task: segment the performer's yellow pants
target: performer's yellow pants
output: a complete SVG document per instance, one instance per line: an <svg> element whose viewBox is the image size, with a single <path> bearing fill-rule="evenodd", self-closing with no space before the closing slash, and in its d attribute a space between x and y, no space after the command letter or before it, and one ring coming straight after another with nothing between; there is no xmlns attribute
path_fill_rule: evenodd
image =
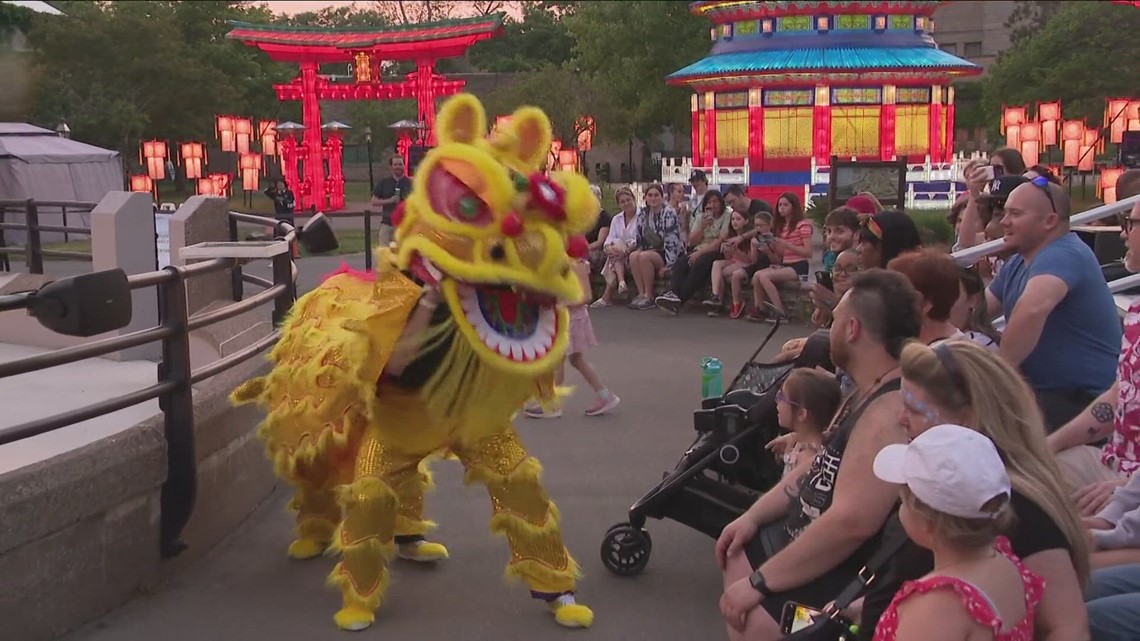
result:
<svg viewBox="0 0 1140 641"><path fill-rule="evenodd" d="M506 536L511 553L506 575L524 581L533 592L558 593L573 590L580 570L562 543L558 511L539 484L540 464L524 448L512 426L468 445L451 439L430 443L419 434L413 443L396 444L377 428L369 428L350 451L356 457L351 466L332 463L333 469L297 468L302 479L292 504L298 511L298 535L330 542L343 556L328 580L344 594L345 603L377 608L389 579L387 564L393 553L395 536L426 534L435 526L423 517L423 496L432 484L426 461L449 449L466 468L465 482L482 482L490 493L493 509L490 530Z"/></svg>

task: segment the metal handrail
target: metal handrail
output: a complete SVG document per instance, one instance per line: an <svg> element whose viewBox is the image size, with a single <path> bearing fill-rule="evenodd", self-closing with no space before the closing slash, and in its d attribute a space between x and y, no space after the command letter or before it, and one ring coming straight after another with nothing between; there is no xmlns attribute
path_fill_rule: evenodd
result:
<svg viewBox="0 0 1140 641"><path fill-rule="evenodd" d="M1069 226L1081 225L1101 220L1105 218L1130 211L1140 200L1140 194L1113 203L1101 205L1070 217ZM963 267L971 266L984 258L995 254L1003 248L1005 242L1001 239L996 239L952 253L953 258ZM1109 289L1113 294L1119 312L1122 316L1140 296L1122 294L1118 293L1140 285L1140 273L1108 282ZM1001 327L1005 321L1005 317L999 317L994 320L994 327Z"/></svg>
<svg viewBox="0 0 1140 641"><path fill-rule="evenodd" d="M88 227L67 226L67 216L69 207L74 213L88 213L96 207L97 203L78 201L40 201L33 199L24 200L0 200L0 264L6 269L10 269L9 255L24 253L28 271L33 274L44 274L44 257L67 258L85 260L92 260L91 253L43 249L40 234L45 231L63 233L65 242L69 241L69 234L74 233L90 236L92 230ZM60 208L64 225L44 225L39 222L39 211L40 207ZM6 246L3 234L4 230L26 230L27 237L24 245L19 247ZM25 215L25 221L21 223L3 221L4 214L9 210L22 211Z"/></svg>
<svg viewBox="0 0 1140 641"><path fill-rule="evenodd" d="M1140 195L1121 200L1114 203L1101 205L1071 217L1069 222L1070 226L1082 225L1100 220L1104 218L1129 211L1136 203L1140 202ZM1003 246L1005 242L1001 239L996 239L954 252L952 255L961 266L969 266L974 264L979 260L997 253Z"/></svg>
<svg viewBox="0 0 1140 641"><path fill-rule="evenodd" d="M190 367L189 332L244 313L270 301L274 301L273 322L275 329L283 321L295 298L294 263L289 252L273 257L273 281L251 276L239 277L238 282L247 282L264 287L263 291L216 310L190 315L187 308L186 283L189 279L227 269L240 270L237 260L220 258L129 276L127 282L131 290L157 286L159 303L159 325L146 329L0 364L0 380L159 341L163 344L156 383L145 388L55 415L0 429L0 445L15 442L136 405L157 398L164 418L164 433L167 443L167 478L161 491L160 550L163 557L176 556L187 547L179 538L193 510L197 480L197 462L194 442L192 385L228 370L270 348L281 336L277 330L241 350L195 370ZM292 242L297 238L297 230L289 223L259 216L231 213L230 228L239 220L273 227L283 238ZM34 291L0 296L0 311L26 309L36 296Z"/></svg>

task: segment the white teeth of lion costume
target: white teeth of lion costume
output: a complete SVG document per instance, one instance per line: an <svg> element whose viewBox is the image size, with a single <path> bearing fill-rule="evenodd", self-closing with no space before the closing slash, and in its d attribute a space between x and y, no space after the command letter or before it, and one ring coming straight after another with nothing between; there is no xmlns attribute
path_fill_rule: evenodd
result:
<svg viewBox="0 0 1140 641"><path fill-rule="evenodd" d="M488 137L485 113L475 97L460 94L443 104L437 122L438 147L428 152L417 171L412 192L396 216L396 249L381 248L375 275L343 269L297 302L270 359L277 365L268 376L250 381L234 392L235 403L256 402L269 413L260 430L277 473L296 489L291 507L297 511L297 537L288 550L293 558L309 558L331 548L342 556L328 580L342 591L343 606L334 618L340 628L358 630L371 625L389 579L387 563L399 541L417 561L447 557L444 546L422 539L434 526L423 518L423 494L432 485L426 463L431 456L450 451L466 467L466 480L484 483L492 498L491 531L505 535L512 554L506 575L524 580L535 596L548 601L558 623L576 628L591 625L592 612L572 597L579 569L561 541L558 512L539 484L540 464L525 452L511 421L530 397L554 398L553 373L565 355L568 338L566 303L581 300L582 293L569 259L586 255L584 232L592 227L599 206L583 177L570 173L541 174L551 141L550 122L538 108L519 108L505 127ZM416 341L417 355L397 377L387 374L384 367L401 341ZM404 329L419 306L433 318L427 330L416 334ZM421 301L425 288L436 288L444 301L432 312Z"/></svg>

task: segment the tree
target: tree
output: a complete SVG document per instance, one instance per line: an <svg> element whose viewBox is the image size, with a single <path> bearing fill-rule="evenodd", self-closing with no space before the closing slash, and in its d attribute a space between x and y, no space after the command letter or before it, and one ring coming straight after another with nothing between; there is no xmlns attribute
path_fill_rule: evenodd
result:
<svg viewBox="0 0 1140 641"><path fill-rule="evenodd" d="M451 0L378 0L372 3L378 13L383 15L395 24L410 24L439 21L456 17L462 3Z"/></svg>
<svg viewBox="0 0 1140 641"><path fill-rule="evenodd" d="M1017 45L1041 29L1061 11L1066 2L1053 0L1017 0L1013 11L1005 26L1011 29L1011 43Z"/></svg>
<svg viewBox="0 0 1140 641"><path fill-rule="evenodd" d="M269 21L269 11L237 2L190 3L182 2L139 2L117 3L71 2L64 9L67 15L38 17L28 37L33 49L33 120L52 128L61 120L67 120L75 137L97 145L119 150L128 159L134 157L141 138L177 141L213 139L213 117L219 113L244 113L265 118L282 114L271 85L288 80L295 73L289 66L271 62L261 53L225 39L229 20Z"/></svg>
<svg viewBox="0 0 1140 641"><path fill-rule="evenodd" d="M1140 58L1140 42L1132 35L1140 31L1140 11L1136 7L1099 2L1069 2L1041 30L1025 39L1020 46L1009 49L991 69L985 82L984 99L988 120L996 126L1000 117L1000 105L1032 105L1039 101L1061 100L1065 119L1088 117L1091 123L1100 121L1107 97L1132 96L1140 85L1140 68L1129 62Z"/></svg>
<svg viewBox="0 0 1140 641"><path fill-rule="evenodd" d="M600 109L598 137L621 142L633 136L643 142L666 127L672 127L678 132L688 131L690 124L689 98L691 90L665 85L665 76L693 62L706 54L709 48L708 23L703 19L690 14L687 2L672 0L656 2L590 2L578 4L572 14L564 18L575 43L572 70L583 75L594 89L604 110Z"/></svg>
<svg viewBox="0 0 1140 641"><path fill-rule="evenodd" d="M393 24L389 17L374 9L364 9L353 6L341 6L337 7L327 7L315 12L307 12L290 15L284 15L276 16L274 22L298 26L316 26L330 28L361 27L381 27Z"/></svg>
<svg viewBox="0 0 1140 641"><path fill-rule="evenodd" d="M577 74L568 69L550 66L541 70L519 74L515 82L508 86L497 90L487 97L485 104L489 121L500 115L508 115L522 105L532 105L542 109L551 120L554 137L567 142L570 147L576 139L575 122L579 117L593 113L598 104L598 100L590 85Z"/></svg>
<svg viewBox="0 0 1140 641"><path fill-rule="evenodd" d="M532 71L549 66L562 66L571 60L574 41L563 20L553 11L539 3L531 3L524 6L521 20L506 19L503 36L482 41L474 45L468 52L468 61L478 69L487 72L515 72Z"/></svg>

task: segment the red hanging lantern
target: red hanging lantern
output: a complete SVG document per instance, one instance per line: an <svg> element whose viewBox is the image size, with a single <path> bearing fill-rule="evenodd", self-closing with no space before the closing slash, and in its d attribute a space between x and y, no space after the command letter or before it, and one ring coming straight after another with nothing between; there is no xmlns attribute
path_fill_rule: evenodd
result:
<svg viewBox="0 0 1140 641"><path fill-rule="evenodd" d="M262 154L266 156L274 156L278 155L277 146L277 130L276 132L277 121L261 121L259 124L259 131L261 132L260 139L262 150Z"/></svg>
<svg viewBox="0 0 1140 641"><path fill-rule="evenodd" d="M236 151L240 154L248 154L251 137L253 132L253 128L251 119L245 118L234 118L234 127Z"/></svg>
<svg viewBox="0 0 1140 641"><path fill-rule="evenodd" d="M1061 119L1061 105L1059 101L1056 102L1039 104L1038 109L1038 120L1043 121L1057 121Z"/></svg>
<svg viewBox="0 0 1140 641"><path fill-rule="evenodd" d="M213 182L213 193L212 195L225 197L228 196L230 183L230 177L228 174L218 173L208 175L210 180Z"/></svg>
<svg viewBox="0 0 1140 641"><path fill-rule="evenodd" d="M234 117L230 116L217 116L216 121L216 129L217 136L220 142L220 147L223 152L234 152L236 148L235 139L235 132Z"/></svg>
<svg viewBox="0 0 1140 641"><path fill-rule="evenodd" d="M583 116L577 119L576 124L578 149L583 152L589 152L592 148L592 141L596 131L596 124L593 116Z"/></svg>
<svg viewBox="0 0 1140 641"><path fill-rule="evenodd" d="M247 191L256 191L259 187L259 175L262 164L262 159L261 154L255 153L246 153L239 156L239 167L241 171L243 185L243 189Z"/></svg>
<svg viewBox="0 0 1140 641"><path fill-rule="evenodd" d="M1005 133L1007 128L1011 126L1018 126L1026 122L1026 107L1006 107L1003 111L1003 115L1001 125L1001 132Z"/></svg>
<svg viewBox="0 0 1140 641"><path fill-rule="evenodd" d="M150 176L146 175L132 175L130 178L130 191L135 192L151 193L153 189L153 182Z"/></svg>
<svg viewBox="0 0 1140 641"><path fill-rule="evenodd" d="M204 145L201 143L192 142L180 144L180 150L185 174L187 179L197 179L202 177L205 161L205 156Z"/></svg>
<svg viewBox="0 0 1140 641"><path fill-rule="evenodd" d="M210 196L215 195L215 181L211 178L199 178L197 181L197 195Z"/></svg>
<svg viewBox="0 0 1140 641"><path fill-rule="evenodd" d="M147 175L154 180L164 180L166 177L166 165L167 147L166 143L162 141L153 140L151 141L144 141L141 146L140 163L145 165L147 169Z"/></svg>

